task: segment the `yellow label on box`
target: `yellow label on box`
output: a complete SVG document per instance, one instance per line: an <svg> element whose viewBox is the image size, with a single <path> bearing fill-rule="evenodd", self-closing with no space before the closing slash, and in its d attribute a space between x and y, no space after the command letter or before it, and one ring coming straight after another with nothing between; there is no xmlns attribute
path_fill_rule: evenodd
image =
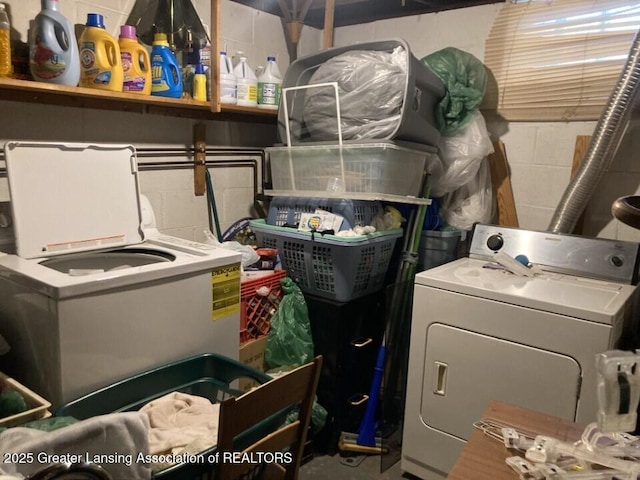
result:
<svg viewBox="0 0 640 480"><path fill-rule="evenodd" d="M240 263L213 269L211 276L212 298L212 305L211 316L212 320L217 320L240 311L240 284L241 272Z"/></svg>

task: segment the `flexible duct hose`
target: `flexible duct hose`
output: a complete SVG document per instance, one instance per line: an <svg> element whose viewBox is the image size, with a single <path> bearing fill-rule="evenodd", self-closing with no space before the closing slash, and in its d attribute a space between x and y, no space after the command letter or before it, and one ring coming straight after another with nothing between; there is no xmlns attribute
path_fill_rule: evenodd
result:
<svg viewBox="0 0 640 480"><path fill-rule="evenodd" d="M586 206L589 199L607 170L617 151L627 126L627 118L638 96L638 84L640 80L640 30L634 38L627 60L616 85L599 120L587 151L579 169L568 185L555 211L547 230L556 233L572 233L574 228Z"/></svg>

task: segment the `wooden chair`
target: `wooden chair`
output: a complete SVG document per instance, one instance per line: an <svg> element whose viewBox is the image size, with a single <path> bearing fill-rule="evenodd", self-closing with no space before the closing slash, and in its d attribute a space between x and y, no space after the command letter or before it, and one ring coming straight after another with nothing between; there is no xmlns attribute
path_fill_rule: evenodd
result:
<svg viewBox="0 0 640 480"><path fill-rule="evenodd" d="M220 456L216 472L216 479L227 480L242 478L251 478L256 464L223 462L224 453L237 451L234 447L234 438L254 425L292 405L299 405L299 412L297 420L280 428L257 441L242 451L242 453L261 452L289 452L292 456L291 463L265 464L262 478L274 480L278 479L293 480L297 478L311 416L312 407L318 383L323 358L319 355L313 361L267 383L239 397L227 399L221 402L218 438L218 451Z"/></svg>

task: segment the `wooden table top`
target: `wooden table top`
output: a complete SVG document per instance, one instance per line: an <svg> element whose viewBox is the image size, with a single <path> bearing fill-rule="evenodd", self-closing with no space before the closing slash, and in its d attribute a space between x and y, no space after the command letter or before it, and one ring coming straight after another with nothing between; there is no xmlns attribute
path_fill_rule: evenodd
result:
<svg viewBox="0 0 640 480"><path fill-rule="evenodd" d="M506 458L516 455L513 451L506 448L503 443L486 435L479 429L475 429L447 478L451 480L517 480L518 476L505 462ZM573 442L579 439L585 427L562 419L505 403L494 401L488 406L483 415L484 420L491 419L511 426L515 429L553 437L565 441Z"/></svg>

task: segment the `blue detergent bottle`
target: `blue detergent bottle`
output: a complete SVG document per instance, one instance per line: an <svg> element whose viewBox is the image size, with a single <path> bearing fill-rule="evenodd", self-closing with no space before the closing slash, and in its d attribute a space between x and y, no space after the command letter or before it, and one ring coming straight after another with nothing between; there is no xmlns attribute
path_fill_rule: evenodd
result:
<svg viewBox="0 0 640 480"><path fill-rule="evenodd" d="M181 71L175 56L168 43L166 34L162 33L155 33L153 42L151 56L152 83L151 94L155 96L160 96L176 98L181 98L183 91L183 84Z"/></svg>

